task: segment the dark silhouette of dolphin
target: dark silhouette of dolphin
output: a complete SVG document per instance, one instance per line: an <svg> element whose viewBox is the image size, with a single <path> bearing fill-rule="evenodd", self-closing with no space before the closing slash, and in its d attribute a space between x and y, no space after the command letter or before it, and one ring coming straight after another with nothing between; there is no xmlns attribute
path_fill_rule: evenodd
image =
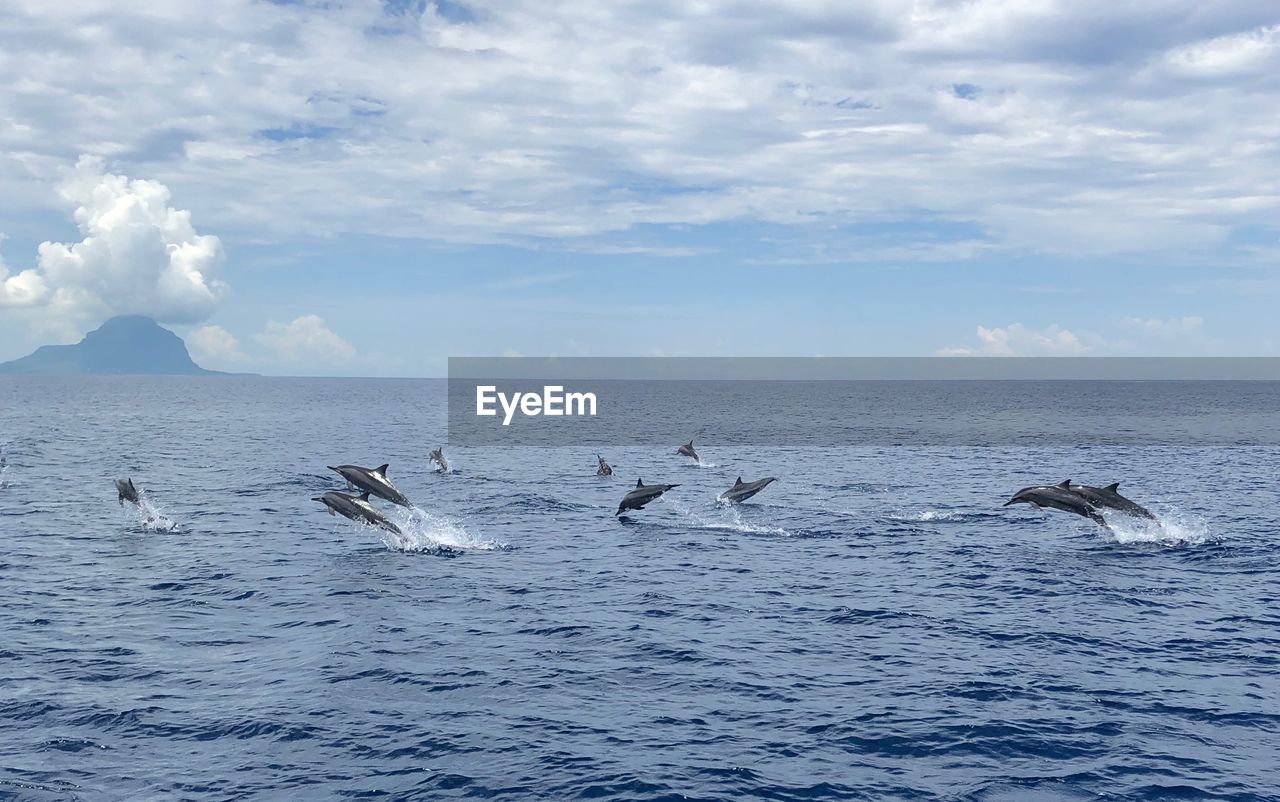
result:
<svg viewBox="0 0 1280 802"><path fill-rule="evenodd" d="M429 460L436 463L441 472L449 472L449 466L447 461L444 456L442 447L439 447L429 453Z"/></svg>
<svg viewBox="0 0 1280 802"><path fill-rule="evenodd" d="M597 455L598 463L597 476L613 476L613 469L599 454Z"/></svg>
<svg viewBox="0 0 1280 802"><path fill-rule="evenodd" d="M1063 484L1057 485L1048 485L1032 486L1021 489L1008 501L1002 506L1008 506L1019 503L1026 503L1038 508L1056 509L1085 517L1105 527L1109 526L1093 505L1083 497L1073 492Z"/></svg>
<svg viewBox="0 0 1280 802"><path fill-rule="evenodd" d="M626 510L639 510L671 489L680 486L676 484L666 484L644 485L642 479L638 479L637 483L634 489L627 493L621 501L615 515L619 515Z"/></svg>
<svg viewBox="0 0 1280 802"><path fill-rule="evenodd" d="M771 483L778 480L774 477L767 477L756 481L744 483L740 475L732 488L719 495L719 499L731 503L739 503L752 497L764 489Z"/></svg>
<svg viewBox="0 0 1280 802"><path fill-rule="evenodd" d="M130 477L125 479L116 479L115 484L118 494L118 503L122 506L125 500L135 504L140 504L139 494Z"/></svg>
<svg viewBox="0 0 1280 802"><path fill-rule="evenodd" d="M327 507L331 515L339 514L351 520L383 528L396 534L402 534L400 528L369 503L370 492L366 491L357 497L336 491L328 491L323 496L312 498Z"/></svg>
<svg viewBox="0 0 1280 802"><path fill-rule="evenodd" d="M693 459L700 462L700 458L693 447L693 440L691 439L688 443L679 447L676 453Z"/></svg>
<svg viewBox="0 0 1280 802"><path fill-rule="evenodd" d="M390 464L384 464L373 469L352 465L328 466L346 480L349 488L358 488L395 504L406 507L410 506L409 500L387 479L386 474Z"/></svg>
<svg viewBox="0 0 1280 802"><path fill-rule="evenodd" d="M1145 507L1119 494L1119 483L1114 483L1102 488L1072 483L1068 479L1058 487L1065 486L1072 492L1087 500L1096 508L1112 509L1128 515L1156 521L1156 516Z"/></svg>

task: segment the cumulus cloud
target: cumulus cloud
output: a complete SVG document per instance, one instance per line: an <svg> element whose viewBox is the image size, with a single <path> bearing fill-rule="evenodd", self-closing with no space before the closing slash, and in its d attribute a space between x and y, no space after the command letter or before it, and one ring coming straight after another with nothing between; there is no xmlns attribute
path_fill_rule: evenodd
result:
<svg viewBox="0 0 1280 802"><path fill-rule="evenodd" d="M144 314L168 323L192 323L207 317L227 292L227 285L217 277L224 254L218 237L198 234L192 225L189 212L170 207L170 192L164 184L106 172L100 159L84 156L61 185L58 196L70 209L83 239L73 243L43 242L37 249L36 266L13 275L0 263L0 306L46 307L50 315L67 320L93 320L117 314Z"/></svg>
<svg viewBox="0 0 1280 802"><path fill-rule="evenodd" d="M977 346L954 346L940 349L938 354L942 356L968 356L972 355L993 356L1081 356L1090 352L1092 347L1083 342L1081 337L1069 330L1061 328L1055 324L1042 329L1029 328L1020 323L1013 323L1005 327L985 327L980 325L976 327Z"/></svg>
<svg viewBox="0 0 1280 802"><path fill-rule="evenodd" d="M187 344L194 350L197 357L217 362L233 363L246 361L247 357L241 350L238 339L224 328L216 325L208 325L191 331L185 338Z"/></svg>
<svg viewBox="0 0 1280 802"><path fill-rule="evenodd" d="M262 332L254 336L256 340L272 349L279 357L289 362L318 361L332 360L347 361L355 356L355 349L343 339L328 328L322 318L316 315L303 315L286 324L270 321Z"/></svg>
<svg viewBox="0 0 1280 802"><path fill-rule="evenodd" d="M844 235L870 224L916 221L882 246L901 259L928 258L953 240L971 251L1176 255L1237 247L1233 233L1275 229L1280 200L1276 67L1280 10L1252 0L1158 0L1148 3L885 0L855 4L715 1L661 6L513 0L475 10L465 3L266 3L226 0L189 15L152 2L140 13L110 15L99 2L13 4L0 23L6 47L0 62L0 183L15 190L0 205L19 204L58 165L87 150L122 164L143 163L221 226L278 234L361 232L465 242L602 244L623 236L633 246L662 228L743 222L819 230L838 252ZM29 278L11 290L14 298L41 292ZM935 249L912 248L926 232Z"/></svg>

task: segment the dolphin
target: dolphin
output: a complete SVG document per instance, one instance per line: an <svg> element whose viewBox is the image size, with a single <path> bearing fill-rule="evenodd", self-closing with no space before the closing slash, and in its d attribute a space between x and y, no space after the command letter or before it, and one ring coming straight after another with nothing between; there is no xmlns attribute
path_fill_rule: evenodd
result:
<svg viewBox="0 0 1280 802"><path fill-rule="evenodd" d="M400 528L388 519L369 502L370 493L366 490L358 497L336 491L328 491L323 496L312 498L327 507L331 515L339 514L351 520L383 528L396 534L402 534Z"/></svg>
<svg viewBox="0 0 1280 802"><path fill-rule="evenodd" d="M1026 487L1020 490L1007 502L1002 506L1008 506L1018 503L1026 503L1038 508L1056 509L1085 517L1105 527L1107 523L1088 500L1061 485L1042 485Z"/></svg>
<svg viewBox="0 0 1280 802"><path fill-rule="evenodd" d="M642 479L638 479L635 488L626 494L620 503L615 515L620 515L627 510L639 510L671 489L680 486L675 484L666 484L644 485Z"/></svg>
<svg viewBox="0 0 1280 802"><path fill-rule="evenodd" d="M140 500L139 493L133 483L131 477L126 479L116 479L115 484L118 494L118 501L121 507L126 500L135 504L140 504Z"/></svg>
<svg viewBox="0 0 1280 802"><path fill-rule="evenodd" d="M700 462L700 459L693 447L693 440L690 440L687 444L680 446L677 450L677 454L692 458L694 460Z"/></svg>
<svg viewBox="0 0 1280 802"><path fill-rule="evenodd" d="M448 473L449 469L449 466L443 454L442 447L439 447L429 453L429 460L436 463L438 466L440 471Z"/></svg>
<svg viewBox="0 0 1280 802"><path fill-rule="evenodd" d="M734 486L720 495L718 499L731 503L739 503L752 497L764 489L771 483L778 480L774 477L767 477L756 481L744 483L740 475Z"/></svg>
<svg viewBox="0 0 1280 802"><path fill-rule="evenodd" d="M613 476L613 468L599 455L597 455L598 463L597 476Z"/></svg>
<svg viewBox="0 0 1280 802"><path fill-rule="evenodd" d="M406 507L410 506L408 499L387 479L386 474L389 464L383 464L377 468L370 469L352 465L327 466L346 479L349 489L358 488L398 505Z"/></svg>
<svg viewBox="0 0 1280 802"><path fill-rule="evenodd" d="M1101 488L1073 483L1067 480L1057 486L1062 487L1067 487L1070 491L1082 497L1096 508L1112 509L1127 515L1149 519L1156 520L1156 516L1144 507L1118 493L1119 482Z"/></svg>

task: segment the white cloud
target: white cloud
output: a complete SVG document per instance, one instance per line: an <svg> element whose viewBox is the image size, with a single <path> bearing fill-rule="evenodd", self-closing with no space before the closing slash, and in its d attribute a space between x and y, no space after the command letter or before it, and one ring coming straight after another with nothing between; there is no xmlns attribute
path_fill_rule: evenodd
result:
<svg viewBox="0 0 1280 802"><path fill-rule="evenodd" d="M0 307L18 307L35 306L44 302L48 296L48 288L42 276L35 270L28 269L11 276L1 256L0 258Z"/></svg>
<svg viewBox="0 0 1280 802"><path fill-rule="evenodd" d="M215 224L255 233L325 235L359 232L470 242L560 243L576 250L664 226L763 222L824 232L906 220L933 220L956 241L1004 251L1177 254L1229 247L1231 231L1275 227L1280 204L1276 69L1278 15L1273 4L1240 1L1160 0L1151 3L882 0L861 4L710 1L662 6L511 0L467 13L465 4L284 3L220 0L189 14L154 0L117 15L103 2L46 3L13 3L0 20L0 184L16 189L0 210L31 201L31 189L83 151L147 169ZM909 227L881 247L928 260L937 250L916 248L920 229Z"/></svg>
<svg viewBox="0 0 1280 802"><path fill-rule="evenodd" d="M216 325L208 325L189 332L185 339L195 352L197 357L219 362L228 363L244 362L248 357L241 351L237 338L225 329Z"/></svg>
<svg viewBox="0 0 1280 802"><path fill-rule="evenodd" d="M301 362L348 361L355 356L355 349L339 336L326 327L324 320L316 315L304 315L287 324L282 324L274 321L268 322L263 332L255 335L255 339L272 349L282 359L289 362Z"/></svg>
<svg viewBox="0 0 1280 802"><path fill-rule="evenodd" d="M1178 318L1171 318L1167 319L1128 317L1123 320L1123 324L1128 328L1142 335L1164 339L1193 336L1200 334L1203 327L1203 319L1198 316L1185 316Z"/></svg>
<svg viewBox="0 0 1280 802"><path fill-rule="evenodd" d="M1162 319L1131 316L1120 319L1116 325L1108 326L1103 333L1066 329L1054 324L1042 329L1033 329L1016 322L1004 327L976 326L977 344L944 347L935 352L940 356L1059 356L1148 355L1152 354L1185 355L1188 349L1197 350L1214 342L1204 337L1204 320L1199 316L1190 315L1181 317Z"/></svg>
<svg viewBox="0 0 1280 802"><path fill-rule="evenodd" d="M84 238L72 244L44 241L38 248L37 265L13 276L0 264L0 306L46 307L46 314L67 321L99 320L114 314L145 314L163 322L196 322L208 316L227 292L227 285L217 278L223 255L218 237L198 234L191 224L190 213L170 207L170 191L161 183L106 173L100 160L82 157L60 187L58 195L73 211L73 217Z"/></svg>
<svg viewBox="0 0 1280 802"><path fill-rule="evenodd" d="M1005 327L985 327L980 325L976 327L977 346L954 346L940 349L937 355L944 356L1080 356L1089 353L1094 347L1083 342L1081 337L1069 330L1061 328L1055 324L1043 329L1029 328L1020 323L1013 323Z"/></svg>

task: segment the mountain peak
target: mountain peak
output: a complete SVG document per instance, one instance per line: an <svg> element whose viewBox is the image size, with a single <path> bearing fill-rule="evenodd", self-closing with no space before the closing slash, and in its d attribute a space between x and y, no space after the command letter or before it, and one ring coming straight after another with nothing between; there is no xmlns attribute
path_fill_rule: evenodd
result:
<svg viewBox="0 0 1280 802"><path fill-rule="evenodd" d="M124 315L110 318L98 328L88 333L78 344L43 346L27 357L0 364L0 373L59 375L77 374L190 375L204 375L216 373L202 368L193 362L182 339L150 318L139 315Z"/></svg>

